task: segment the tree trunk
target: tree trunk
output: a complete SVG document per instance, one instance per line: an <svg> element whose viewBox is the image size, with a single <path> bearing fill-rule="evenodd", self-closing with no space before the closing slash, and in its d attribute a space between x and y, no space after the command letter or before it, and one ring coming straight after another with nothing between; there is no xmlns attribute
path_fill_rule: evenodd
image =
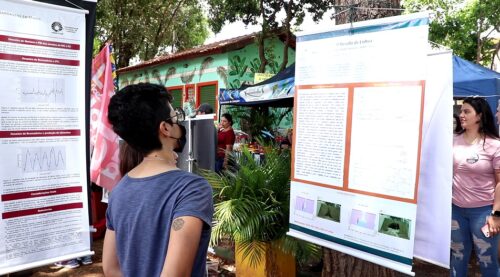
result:
<svg viewBox="0 0 500 277"><path fill-rule="evenodd" d="M292 19L292 10L293 0L290 0L288 4L285 4L286 10L285 26L285 34L286 38L285 39L285 44L283 50L283 58L282 62L278 71L279 72L283 71L286 67L288 62L288 51L290 44L291 30L290 32L291 25L290 27L290 22Z"/></svg>
<svg viewBox="0 0 500 277"><path fill-rule="evenodd" d="M390 269L354 257L341 252L325 248L323 248L323 264L322 277L341 277L345 276L356 277L364 276L377 277L382 277L395 276L396 272ZM335 4L341 7L336 7L335 13L339 14L335 17L337 25L342 24L373 19L399 15L401 14L400 7L400 0L382 0L378 1L366 0L336 0Z"/></svg>
<svg viewBox="0 0 500 277"><path fill-rule="evenodd" d="M335 8L335 12L338 14L335 18L337 25L342 24L361 21L373 19L399 15L401 14L400 7L400 0L381 0L377 1L369 0L335 0L335 4L341 7Z"/></svg>
<svg viewBox="0 0 500 277"><path fill-rule="evenodd" d="M264 73L268 62L266 57L265 54L265 40L267 36L267 24L265 12L264 7L264 1L260 0L260 6L262 14L262 19L263 21L262 26L262 30L260 35L257 35L258 44L258 48L259 58L261 62L259 69L259 73Z"/></svg>
<svg viewBox="0 0 500 277"><path fill-rule="evenodd" d="M130 61L132 57L132 50L131 52L132 47L131 45L123 43L119 43L118 45L115 44L119 50L118 53L120 53L120 56L117 57L117 68L121 68L126 67L128 66Z"/></svg>
<svg viewBox="0 0 500 277"><path fill-rule="evenodd" d="M322 277L343 277L347 276L352 277L392 277L396 276L396 272L392 270L382 266L356 258L347 254L333 250L323 248L323 264Z"/></svg>

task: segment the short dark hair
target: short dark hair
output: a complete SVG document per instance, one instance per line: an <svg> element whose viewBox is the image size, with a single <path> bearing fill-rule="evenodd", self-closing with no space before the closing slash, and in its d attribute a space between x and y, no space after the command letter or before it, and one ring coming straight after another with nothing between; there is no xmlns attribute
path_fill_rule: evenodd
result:
<svg viewBox="0 0 500 277"><path fill-rule="evenodd" d="M203 103L198 107L197 111L200 112L202 112L206 114L212 114L213 112L213 108L207 103Z"/></svg>
<svg viewBox="0 0 500 277"><path fill-rule="evenodd" d="M127 86L116 93L111 99L108 108L108 119L112 126L114 131L133 148L144 155L148 155L151 151L161 149L162 145L158 137L158 128L162 121L166 121L172 123L170 119L171 108L168 104L173 99L164 87L159 85L146 83L140 83Z"/></svg>
<svg viewBox="0 0 500 277"><path fill-rule="evenodd" d="M231 124L229 125L233 125L233 123L232 116L228 113L223 113L221 117L227 118L225 119Z"/></svg>

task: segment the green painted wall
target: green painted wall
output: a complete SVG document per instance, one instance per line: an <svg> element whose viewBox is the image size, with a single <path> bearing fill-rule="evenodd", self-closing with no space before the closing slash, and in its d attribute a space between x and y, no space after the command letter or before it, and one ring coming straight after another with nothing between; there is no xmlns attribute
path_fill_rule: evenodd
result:
<svg viewBox="0 0 500 277"><path fill-rule="evenodd" d="M257 72L260 66L260 61L258 53L258 45L254 43L240 50L229 52L228 55L229 68L228 73L229 74L228 81L231 88L239 88L243 83L253 84L254 78L254 73ZM266 41L265 47L266 49L266 56L268 59L268 64L266 67L266 73L277 73L283 59L283 42L275 38ZM287 66L291 64L295 61L295 51L289 48L288 55L288 61Z"/></svg>
<svg viewBox="0 0 500 277"><path fill-rule="evenodd" d="M118 75L119 83L119 88L123 88L125 85L142 82L148 82L161 84L167 87L193 84L211 81L217 81L220 83L220 87L226 87L221 84L224 83L224 77L227 73L227 53L204 57L200 57L156 66L148 67L133 71L123 73Z"/></svg>
<svg viewBox="0 0 500 277"><path fill-rule="evenodd" d="M220 88L238 88L242 83L253 84L254 78L254 74L258 69L260 65L258 53L258 47L254 42L241 49L219 54L183 60L161 65L147 67L137 70L118 74L119 88L121 89L127 85L142 82L147 82L160 84L169 88L174 97L174 107L183 107L188 114L203 102L207 102L213 106L215 113L217 108L216 98ZM283 54L283 43L277 38L266 40L266 53L270 64L266 67L266 72L276 73L281 63ZM295 51L289 47L288 62L288 66L295 61ZM188 101L190 104L186 106Z"/></svg>
<svg viewBox="0 0 500 277"><path fill-rule="evenodd" d="M252 84L254 79L254 75L260 64L258 53L258 46L255 44L251 44L241 49L225 53L192 59L156 66L148 67L133 71L122 73L118 76L120 89L131 83L148 82L162 84L168 87L173 86L178 86L203 82L217 81L219 84L219 88L235 87L236 84L240 84L245 82ZM282 60L283 52L283 43L278 39L271 39L266 42L266 49L270 64L266 67L266 72L276 73ZM288 66L295 61L295 51L290 48L288 52Z"/></svg>

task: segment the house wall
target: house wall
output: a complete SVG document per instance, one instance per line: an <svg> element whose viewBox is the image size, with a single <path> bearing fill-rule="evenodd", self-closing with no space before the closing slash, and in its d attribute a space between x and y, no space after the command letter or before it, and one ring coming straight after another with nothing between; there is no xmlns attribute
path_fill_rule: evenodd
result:
<svg viewBox="0 0 500 277"><path fill-rule="evenodd" d="M168 88L174 97L173 106L182 108L189 114L204 101L214 107L214 112L218 113L217 95L220 88L237 87L244 83L253 84L254 74L260 65L258 53L258 46L254 43L241 49L219 54L211 55L143 68L133 71L118 74L119 87L120 89L130 84L145 82L160 84ZM278 39L270 39L266 44L267 52L270 62L265 71L276 73L282 60L283 52L283 43ZM295 61L295 52L290 47L288 61L289 65Z"/></svg>
<svg viewBox="0 0 500 277"><path fill-rule="evenodd" d="M229 65L228 80L230 88L238 88L243 84L253 84L254 80L254 75L258 70L260 66L260 61L258 51L258 45L255 43L249 45L242 49L234 51L228 52L228 61ZM274 38L266 41L266 56L268 59L268 64L266 67L266 73L277 73L283 59L283 49L284 45L282 41L276 38ZM289 47L288 54L288 61L287 66L291 64L295 61L295 51Z"/></svg>

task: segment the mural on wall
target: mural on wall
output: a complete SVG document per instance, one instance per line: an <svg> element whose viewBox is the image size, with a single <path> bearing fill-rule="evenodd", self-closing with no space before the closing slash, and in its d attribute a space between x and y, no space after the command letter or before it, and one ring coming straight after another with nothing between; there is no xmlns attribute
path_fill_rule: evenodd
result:
<svg viewBox="0 0 500 277"><path fill-rule="evenodd" d="M244 47L239 49L213 55L188 59L174 61L166 64L147 66L140 69L124 73L119 75L120 89L127 85L142 82L152 82L171 87L182 87L183 93L183 102L190 98L189 90L193 90L192 94L199 90L197 84L216 81L218 83L217 88L239 88L245 84L253 84L255 73L258 72L261 64L258 53L258 47L254 44L249 44ZM277 73L282 57L282 43L278 38L273 38L266 42L266 46L265 53L269 63L266 67L266 73ZM290 63L294 61L295 57L293 49L289 50ZM216 91L213 95L217 95Z"/></svg>
<svg viewBox="0 0 500 277"><path fill-rule="evenodd" d="M206 70L207 69L211 66L214 60L212 57L206 57L202 62L199 71L199 77L198 82L200 82L202 77Z"/></svg>
<svg viewBox="0 0 500 277"><path fill-rule="evenodd" d="M186 71L182 73L180 77L181 81L185 84L190 84L192 81L195 75L196 71L197 68L195 66L194 69L191 71ZM188 65L186 64L183 66L187 68Z"/></svg>
<svg viewBox="0 0 500 277"><path fill-rule="evenodd" d="M248 68L248 65L244 64L246 63L246 57L241 58L238 54L229 58L229 77L233 77L231 82L230 84L231 88L238 88L240 87L242 83L241 79L245 74Z"/></svg>
<svg viewBox="0 0 500 277"><path fill-rule="evenodd" d="M246 48L235 53L235 55L229 57L229 72L228 76L229 82L229 86L226 85L226 88L236 89L245 84L253 85L254 76L259 70L261 63L261 61L258 55L257 49L254 44L251 48ZM266 72L275 74L278 72L280 64L282 58L277 51L280 51L279 47L275 47L275 41L270 41L265 49L265 54L267 61Z"/></svg>
<svg viewBox="0 0 500 277"><path fill-rule="evenodd" d="M217 69L217 73L218 75L222 80L226 88L229 88L228 81L228 76L226 68L222 66L218 66Z"/></svg>
<svg viewBox="0 0 500 277"><path fill-rule="evenodd" d="M156 68L152 71L151 75L152 73L153 80L154 78L157 84L161 84L163 83L158 68Z"/></svg>
<svg viewBox="0 0 500 277"><path fill-rule="evenodd" d="M168 69L165 74L164 80L164 84L166 84L168 80L170 80L173 76L174 75L176 74L176 69L175 67L172 67L168 68Z"/></svg>

